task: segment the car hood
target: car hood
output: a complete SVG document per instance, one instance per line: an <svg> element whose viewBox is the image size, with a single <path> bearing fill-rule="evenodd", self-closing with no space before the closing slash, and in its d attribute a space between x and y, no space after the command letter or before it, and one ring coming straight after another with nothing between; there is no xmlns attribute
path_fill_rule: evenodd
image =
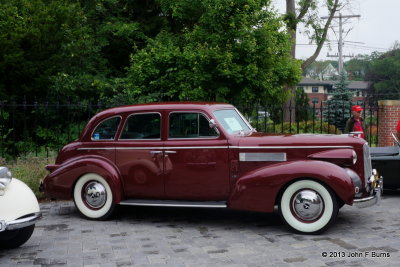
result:
<svg viewBox="0 0 400 267"><path fill-rule="evenodd" d="M340 147L346 146L357 147L362 147L366 142L364 139L353 136L346 134L339 135L329 134L305 134L283 135L278 135L255 132L251 134L246 136L241 136L239 143L240 147L251 146L285 146L285 147L289 146L308 147L313 146Z"/></svg>

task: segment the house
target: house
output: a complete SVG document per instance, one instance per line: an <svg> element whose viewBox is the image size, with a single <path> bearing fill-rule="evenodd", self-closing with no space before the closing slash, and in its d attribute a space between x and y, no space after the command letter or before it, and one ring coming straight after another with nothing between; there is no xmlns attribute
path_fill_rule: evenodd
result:
<svg viewBox="0 0 400 267"><path fill-rule="evenodd" d="M303 77L301 81L297 86L297 88L303 89L308 96L310 100L310 106L315 106L315 108L320 108L322 103L330 99L329 95L331 94L332 90L334 90L334 86L338 81L330 81L316 80L311 78ZM363 104L367 95L367 90L369 86L370 82L362 81L350 81L347 87L351 91L353 96L352 101L358 104Z"/></svg>
<svg viewBox="0 0 400 267"><path fill-rule="evenodd" d="M309 105L314 106L315 104L315 108L320 108L322 103L327 100L328 100L328 96L329 92L332 88L333 84L331 82L327 81L316 80L311 78L303 77L301 81L297 86L298 89L302 89L307 95L310 100Z"/></svg>

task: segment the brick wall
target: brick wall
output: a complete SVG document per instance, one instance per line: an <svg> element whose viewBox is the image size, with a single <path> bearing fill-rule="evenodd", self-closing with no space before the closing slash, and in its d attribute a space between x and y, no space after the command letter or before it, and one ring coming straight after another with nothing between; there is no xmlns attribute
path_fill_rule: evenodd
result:
<svg viewBox="0 0 400 267"><path fill-rule="evenodd" d="M400 100L382 100L378 101L379 109L379 127L378 146L393 146L393 139L390 133L396 133L396 127L397 123L400 118Z"/></svg>

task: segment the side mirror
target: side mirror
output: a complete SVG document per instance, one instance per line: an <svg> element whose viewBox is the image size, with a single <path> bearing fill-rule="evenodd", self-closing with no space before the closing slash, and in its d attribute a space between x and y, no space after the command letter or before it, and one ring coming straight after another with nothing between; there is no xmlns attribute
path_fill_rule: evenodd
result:
<svg viewBox="0 0 400 267"><path fill-rule="evenodd" d="M217 125L214 119L211 119L209 122L209 127L212 128L216 128Z"/></svg>

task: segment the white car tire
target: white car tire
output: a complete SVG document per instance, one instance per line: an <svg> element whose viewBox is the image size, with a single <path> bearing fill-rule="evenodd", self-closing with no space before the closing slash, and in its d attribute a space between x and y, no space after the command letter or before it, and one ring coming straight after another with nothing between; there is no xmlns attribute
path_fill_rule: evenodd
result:
<svg viewBox="0 0 400 267"><path fill-rule="evenodd" d="M335 195L331 190L320 183L312 180L299 180L288 186L284 191L279 202L279 212L286 223L293 229L298 232L309 234L315 234L323 232L331 225L336 218L339 209Z"/></svg>
<svg viewBox="0 0 400 267"><path fill-rule="evenodd" d="M75 185L73 195L74 202L76 207L81 214L86 217L90 219L104 220L110 217L116 205L113 202L113 194L111 189L109 185L105 179L99 175L94 173L90 173L86 174L79 178Z"/></svg>

